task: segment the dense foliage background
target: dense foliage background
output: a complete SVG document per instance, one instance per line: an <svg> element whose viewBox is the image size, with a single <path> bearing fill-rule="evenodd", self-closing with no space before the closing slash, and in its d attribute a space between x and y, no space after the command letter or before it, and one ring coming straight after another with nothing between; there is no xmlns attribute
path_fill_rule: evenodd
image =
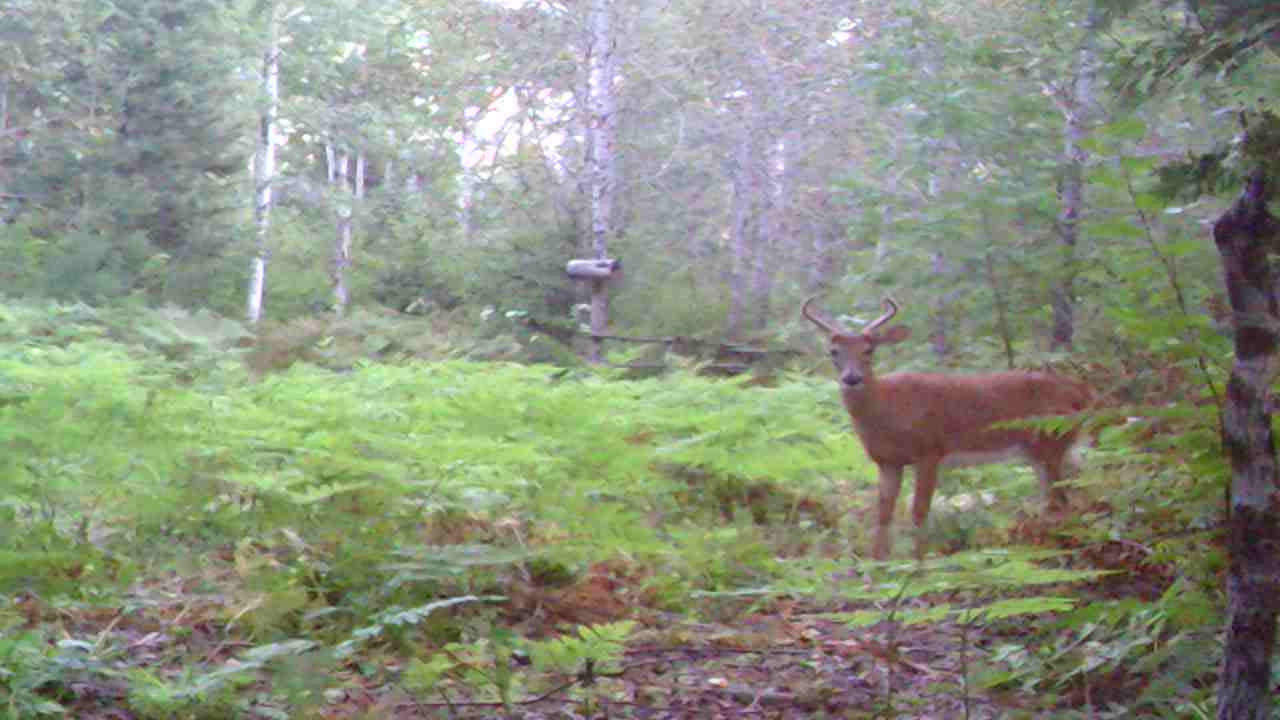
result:
<svg viewBox="0 0 1280 720"><path fill-rule="evenodd" d="M687 685L647 677L692 717L752 682L684 648L803 649L823 673L792 677L784 712L964 716L1190 717L1213 714L1222 606L1224 463L1219 431L1233 347L1228 305L1210 229L1256 166L1279 169L1280 13L1261 0L996 2L900 1L608 0L304 0L6 0L0 11L0 508L0 712L15 717L120 711L143 717L394 717L418 710L482 717L547 692L561 712L618 716L647 701L630 652L660 647L691 669ZM904 565L860 563L873 472L853 438L798 304L811 295L853 324L876 314L883 295L897 297L916 339L879 360L892 368L1053 367L1090 382L1100 400L1072 520L1052 528L1027 514L1035 478L1015 466L951 473L932 533L944 555L925 578ZM606 342L603 363L586 363L590 285L565 275L568 260L608 255L623 264L607 291L606 333L667 343ZM842 684L851 652L871 663L866 687ZM946 676L924 694L911 681L925 664ZM908 659L900 648L936 642L930 660ZM750 631L729 620L765 618Z"/></svg>
<svg viewBox="0 0 1280 720"><path fill-rule="evenodd" d="M869 313L887 291L901 297L913 322L929 329L939 358L998 350L1017 363L1046 347L1111 350L1130 335L1126 308L1141 302L1147 322L1211 317L1215 262L1200 223L1223 207L1229 185L1182 184L1155 169L1223 146L1237 131L1236 111L1267 109L1273 89L1270 52L1241 53L1229 73L1177 58L1198 21L1178 7L1113 8L1083 4L811 3L789 4L642 2L614 8L617 67L610 254L623 260L625 277L610 287L612 331L776 337L806 293L823 290L840 311ZM333 308L335 238L346 215L354 227L349 269L352 307L525 310L541 320L567 322L584 293L562 273L567 259L592 256L583 6L548 3L256 3L127 1L106 5L15 1L4 15L2 192L7 291L14 294L102 302L130 298L242 316L251 256L258 252L253 213L255 124L272 118L275 155L264 317L284 321ZM279 78L274 98L264 95L262 56L274 41ZM1058 302L1073 306L1074 335L1054 336ZM1193 188L1216 191L1185 203Z"/></svg>

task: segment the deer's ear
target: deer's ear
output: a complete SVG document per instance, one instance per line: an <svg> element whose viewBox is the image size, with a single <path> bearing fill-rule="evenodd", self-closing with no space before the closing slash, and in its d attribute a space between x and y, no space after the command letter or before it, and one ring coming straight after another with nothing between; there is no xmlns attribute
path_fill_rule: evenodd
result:
<svg viewBox="0 0 1280 720"><path fill-rule="evenodd" d="M893 344L901 342L909 338L911 332L909 327L903 326L894 326L877 334L875 340L877 344Z"/></svg>

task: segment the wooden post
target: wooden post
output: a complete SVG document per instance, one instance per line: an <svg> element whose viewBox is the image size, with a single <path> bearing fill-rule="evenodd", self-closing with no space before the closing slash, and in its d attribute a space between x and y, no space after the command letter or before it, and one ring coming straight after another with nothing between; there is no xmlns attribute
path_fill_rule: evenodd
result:
<svg viewBox="0 0 1280 720"><path fill-rule="evenodd" d="M590 362L599 363L603 357L603 336L607 328L607 282L620 275L622 268L620 260L604 257L593 259L580 259L570 260L565 269L570 278L591 282L590 322L591 326L591 339Z"/></svg>
<svg viewBox="0 0 1280 720"><path fill-rule="evenodd" d="M602 336L608 328L608 299L605 283L601 280L594 280L591 284L590 316L592 333L590 354L589 359L591 363L598 364L602 362L604 357Z"/></svg>
<svg viewBox="0 0 1280 720"><path fill-rule="evenodd" d="M622 270L621 262L616 259L603 258L599 259L580 259L570 260L565 269L571 279L582 280L604 281L611 278Z"/></svg>

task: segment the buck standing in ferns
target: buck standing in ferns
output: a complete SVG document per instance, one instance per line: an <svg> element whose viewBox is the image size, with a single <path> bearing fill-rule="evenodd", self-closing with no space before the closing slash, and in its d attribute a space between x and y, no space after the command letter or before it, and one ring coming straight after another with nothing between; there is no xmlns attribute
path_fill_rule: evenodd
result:
<svg viewBox="0 0 1280 720"><path fill-rule="evenodd" d="M911 332L903 326L880 329L894 317L899 307L891 298L884 298L885 314L854 333L812 312L812 297L802 306L802 315L830 335L829 349L837 374L843 403L868 456L879 468L879 496L872 556L883 561L890 554L890 532L905 467L914 465L916 481L912 512L916 557L924 557L924 530L941 465L981 464L1021 456L1031 463L1037 472L1047 512L1066 508L1066 498L1060 486L1064 463L1079 434L1079 428L1057 434L1029 428L992 427L1006 421L1078 413L1090 403L1089 389L1075 380L1049 373L1016 371L971 375L899 372L877 378L871 362L876 348L904 341Z"/></svg>

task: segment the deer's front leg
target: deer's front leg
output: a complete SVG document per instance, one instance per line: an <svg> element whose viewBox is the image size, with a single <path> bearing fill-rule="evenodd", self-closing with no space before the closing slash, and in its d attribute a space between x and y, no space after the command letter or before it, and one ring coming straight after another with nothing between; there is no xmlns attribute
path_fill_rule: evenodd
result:
<svg viewBox="0 0 1280 720"><path fill-rule="evenodd" d="M891 545L891 530L896 504L902 484L903 467L880 464L879 469L879 476L877 525L873 545L872 556L878 560L888 559Z"/></svg>
<svg viewBox="0 0 1280 720"><path fill-rule="evenodd" d="M1069 507L1069 501L1065 492L1061 485L1063 478L1062 466L1063 458L1059 457L1034 465L1041 487L1042 513L1047 517L1052 517L1066 511Z"/></svg>
<svg viewBox="0 0 1280 720"><path fill-rule="evenodd" d="M940 459L930 458L920 461L915 467L915 489L913 497L912 518L914 529L915 557L920 560L924 557L926 545L926 524L930 509L932 498L937 487Z"/></svg>

